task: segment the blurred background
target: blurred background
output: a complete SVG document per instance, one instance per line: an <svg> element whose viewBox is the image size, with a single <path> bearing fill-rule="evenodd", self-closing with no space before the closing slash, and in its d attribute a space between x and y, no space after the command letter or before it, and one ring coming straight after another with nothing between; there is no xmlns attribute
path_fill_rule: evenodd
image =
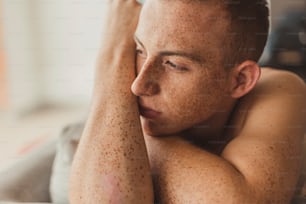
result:
<svg viewBox="0 0 306 204"><path fill-rule="evenodd" d="M39 138L55 135L58 129L64 125L85 118L91 95L91 90L93 83L93 75L96 57L99 47L101 29L105 10L104 1L92 0L0 0L0 166L6 164L10 160L22 155L41 141Z"/></svg>
<svg viewBox="0 0 306 204"><path fill-rule="evenodd" d="M267 45L260 62L261 66L270 66L275 68L288 70L294 72L306 81L306 5L305 0L294 0L290 1L278 0L271 0L272 13L271 20L272 22L271 33L269 37Z"/></svg>
<svg viewBox="0 0 306 204"><path fill-rule="evenodd" d="M59 128L69 122L77 121L85 118L90 99L93 82L93 73L96 57L99 47L101 28L105 11L104 0L0 0L0 166L6 164L8 160L20 156L29 149L38 144L41 140L36 138L49 137ZM298 73L305 79L305 73L306 65L305 61L306 27L305 22L306 0L271 0L272 16L272 33L260 64L292 70Z"/></svg>

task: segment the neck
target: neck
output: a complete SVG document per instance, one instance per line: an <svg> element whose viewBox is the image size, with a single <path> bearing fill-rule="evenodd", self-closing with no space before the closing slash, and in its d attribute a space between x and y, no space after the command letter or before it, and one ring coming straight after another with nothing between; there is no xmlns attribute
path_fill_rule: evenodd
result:
<svg viewBox="0 0 306 204"><path fill-rule="evenodd" d="M184 131L185 139L186 139L191 142L198 146L205 148L213 149L220 148L225 144L227 140L226 137L226 132L227 126L235 104L234 104L227 110L222 112L218 112L212 117L209 120L202 123L194 126L188 130Z"/></svg>

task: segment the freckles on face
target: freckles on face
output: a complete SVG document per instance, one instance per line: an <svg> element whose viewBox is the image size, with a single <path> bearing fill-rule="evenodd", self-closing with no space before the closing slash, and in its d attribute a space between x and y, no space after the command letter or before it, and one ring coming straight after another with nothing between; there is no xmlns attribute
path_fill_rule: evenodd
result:
<svg viewBox="0 0 306 204"><path fill-rule="evenodd" d="M195 72L192 78L186 80L179 85L180 89L173 88L172 90L169 90L168 94L169 108L174 117L182 119L191 121L193 123L197 123L207 119L216 111L220 111L221 107L220 103L226 94L225 89L222 88L225 81L223 77L219 76L219 74L213 71L208 71L202 70L198 72Z"/></svg>
<svg viewBox="0 0 306 204"><path fill-rule="evenodd" d="M223 87L225 80L218 72L207 72L203 71L203 72L191 74L187 77L187 75L180 83L176 83L172 80L169 80L161 85L163 86L161 95L154 98L155 104L162 113L162 117L155 120L151 120L143 118L142 123L145 133L152 135L165 135L177 133L199 124L204 124L210 120L216 113L223 110L222 101L226 100L226 92Z"/></svg>
<svg viewBox="0 0 306 204"><path fill-rule="evenodd" d="M142 99L162 112L161 117L155 120L151 119L142 118L142 125L145 132L151 135L161 135L177 133L192 126L209 120L217 112L222 110L222 101L224 101L226 95L225 84L225 71L221 68L220 37L224 30L220 23L212 23L210 11L217 8L209 6L199 8L199 4L184 4L177 1L171 1L149 0L147 4L143 8L136 34L143 44L146 55L144 62L157 61L153 58L159 56L161 52L168 51L177 51L191 53L201 57L202 62L206 62L199 66L195 66L191 63L186 63L190 69L185 72L181 72L160 70L158 72L154 69L161 67L158 63L151 67L151 72L146 66L139 79L146 77L158 87L159 92L146 91L151 96L141 96ZM153 73L159 73L153 77Z"/></svg>

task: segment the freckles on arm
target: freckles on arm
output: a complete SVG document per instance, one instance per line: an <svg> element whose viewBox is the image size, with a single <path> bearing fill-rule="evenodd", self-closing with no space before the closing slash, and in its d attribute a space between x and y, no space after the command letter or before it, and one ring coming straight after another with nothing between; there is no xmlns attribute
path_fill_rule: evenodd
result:
<svg viewBox="0 0 306 204"><path fill-rule="evenodd" d="M109 70L104 74L108 76L103 85L95 87L95 95L93 98L89 115L75 157L72 168L71 179L70 197L72 203L110 203L114 202L125 203L153 203L153 191L148 158L145 144L140 122L137 99L130 91L131 84L135 75L134 70L134 55L130 53L130 46L126 49L122 48L120 51L116 50L116 58L108 59L99 66L105 66L104 63L109 65Z"/></svg>
<svg viewBox="0 0 306 204"><path fill-rule="evenodd" d="M119 204L124 202L124 198L122 196L121 189L120 191L119 183L120 181L114 176L108 175L110 176L106 176L101 179L100 183L102 191L109 195L109 203Z"/></svg>
<svg viewBox="0 0 306 204"><path fill-rule="evenodd" d="M187 142L180 138L175 140L169 139L158 139L151 141L148 147L150 157L151 165L155 166L157 174L154 174L156 190L161 203L180 204L191 203L252 203L252 190L245 181L243 176L228 162L220 157L210 153ZM158 154L154 153L153 149L157 149Z"/></svg>
<svg viewBox="0 0 306 204"><path fill-rule="evenodd" d="M244 103L240 104L243 111L248 110L248 114L242 128L235 134L235 138L230 141L223 151L221 157L210 153L180 139L172 139L152 138L148 147L151 161L158 169L159 174L155 176L158 189L162 202L169 203L289 203L294 191L299 175L299 169L301 165L303 136L305 132L306 119L305 114L305 84L290 74L283 73L274 75L264 80L248 97L244 98ZM286 81L290 82L285 86Z"/></svg>
<svg viewBox="0 0 306 204"><path fill-rule="evenodd" d="M129 121L130 113L127 114L122 111L114 113L108 112L112 108L109 108L106 115L115 115L112 120L104 119L100 120L99 117L90 117L81 140L74 162L72 177L72 186L78 183L77 187L81 187L79 194L82 195L82 199L75 202L86 203L90 202L97 203L113 203L109 201L124 203L150 203L153 198L153 193L148 159L145 146L141 132L141 128L134 122L139 120L136 119ZM78 177L83 179L80 181L77 180ZM116 116L121 115L120 120ZM116 126L119 128L112 128Z"/></svg>
<svg viewBox="0 0 306 204"><path fill-rule="evenodd" d="M302 151L303 139L305 132L306 116L305 112L306 94L306 89L304 82L292 73L281 71L267 70L263 70L263 76L251 94L245 97L240 110L248 110L248 114L244 126L237 137L230 142L224 150L222 156L233 164L238 170L244 174L250 184L256 189L258 194L268 202L281 203L288 203L294 192L299 175L302 158Z"/></svg>

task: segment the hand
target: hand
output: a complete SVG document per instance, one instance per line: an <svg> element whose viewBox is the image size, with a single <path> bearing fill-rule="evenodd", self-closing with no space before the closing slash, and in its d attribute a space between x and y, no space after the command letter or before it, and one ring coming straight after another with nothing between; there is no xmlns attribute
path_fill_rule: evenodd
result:
<svg viewBox="0 0 306 204"><path fill-rule="evenodd" d="M98 56L95 77L94 95L101 95L98 93L108 94L108 93L112 94L118 90L122 90L126 92L130 92L130 86L135 77L135 48L134 35L138 22L141 6L136 0L106 0L106 6L107 10L105 23L102 35L102 43L99 55Z"/></svg>
<svg viewBox="0 0 306 204"><path fill-rule="evenodd" d="M134 41L133 38L138 22L140 11L142 6L135 0L107 0L106 7L107 11L106 15L106 19L102 35L102 46L108 46L112 47L122 43L126 43L134 45Z"/></svg>

